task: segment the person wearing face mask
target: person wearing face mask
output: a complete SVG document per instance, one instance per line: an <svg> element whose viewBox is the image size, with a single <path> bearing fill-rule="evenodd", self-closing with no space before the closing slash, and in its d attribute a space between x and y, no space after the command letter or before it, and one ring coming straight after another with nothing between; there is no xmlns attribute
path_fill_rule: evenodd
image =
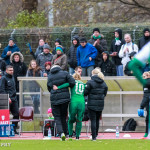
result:
<svg viewBox="0 0 150 150"><path fill-rule="evenodd" d="M15 52L19 52L20 50L14 42L14 40L15 39L11 38L9 39L9 43L7 47L5 47L3 51L1 56L5 61L5 62L8 66L10 63L10 58L11 54Z"/></svg>
<svg viewBox="0 0 150 150"><path fill-rule="evenodd" d="M143 38L142 36L139 40L138 46L140 51L142 48L142 47L150 41L150 32L149 28L145 28L143 31Z"/></svg>
<svg viewBox="0 0 150 150"><path fill-rule="evenodd" d="M65 53L64 55L63 48L61 45L58 45L56 48L56 54L53 56L52 65L59 65L60 66L62 70L67 71L67 64L68 66L67 61L67 57Z"/></svg>
<svg viewBox="0 0 150 150"><path fill-rule="evenodd" d="M91 75L91 71L94 69L95 63L95 59L97 55L97 50L92 44L88 43L87 42L86 37L85 39L84 37L80 39L80 45L77 49L77 58L78 66L81 66L82 68L82 76L89 76Z"/></svg>
<svg viewBox="0 0 150 150"><path fill-rule="evenodd" d="M101 34L99 28L94 28L93 30L93 34L91 38L88 42L94 46L97 50L98 53L96 58L95 59L95 66L96 68L99 62L102 58L102 52L107 51L107 43L105 39L104 40L104 35Z"/></svg>
<svg viewBox="0 0 150 150"><path fill-rule="evenodd" d="M126 43L122 45L119 53L119 57L122 58L121 64L122 63L123 64L123 68L125 68L126 65L130 60L129 54L132 52L134 52L138 53L138 46L132 42L132 40L131 35L127 33L127 34L124 35L125 42Z"/></svg>

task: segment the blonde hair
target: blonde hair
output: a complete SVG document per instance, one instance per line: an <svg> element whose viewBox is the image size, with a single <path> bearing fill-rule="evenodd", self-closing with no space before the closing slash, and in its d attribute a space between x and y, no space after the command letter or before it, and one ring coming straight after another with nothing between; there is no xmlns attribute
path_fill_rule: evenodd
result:
<svg viewBox="0 0 150 150"><path fill-rule="evenodd" d="M102 73L100 68L98 67L97 67L93 70L92 71L92 75L98 75L98 77L104 80L104 76L103 73Z"/></svg>
<svg viewBox="0 0 150 150"><path fill-rule="evenodd" d="M74 79L77 80L81 80L81 76L77 73L74 73L73 76Z"/></svg>

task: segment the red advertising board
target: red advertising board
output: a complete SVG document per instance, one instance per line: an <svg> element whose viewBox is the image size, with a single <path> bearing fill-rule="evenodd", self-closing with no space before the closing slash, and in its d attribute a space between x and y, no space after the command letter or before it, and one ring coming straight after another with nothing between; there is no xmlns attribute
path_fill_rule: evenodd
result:
<svg viewBox="0 0 150 150"><path fill-rule="evenodd" d="M9 113L9 109L0 109L0 124L9 124L10 122Z"/></svg>

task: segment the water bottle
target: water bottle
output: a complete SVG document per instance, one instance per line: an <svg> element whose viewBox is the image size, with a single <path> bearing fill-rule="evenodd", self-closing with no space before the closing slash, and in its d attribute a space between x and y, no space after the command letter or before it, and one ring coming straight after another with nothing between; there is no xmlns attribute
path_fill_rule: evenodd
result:
<svg viewBox="0 0 150 150"><path fill-rule="evenodd" d="M11 136L15 136L14 129L13 125L12 127L11 125Z"/></svg>
<svg viewBox="0 0 150 150"><path fill-rule="evenodd" d="M119 138L119 128L117 124L116 129L116 138Z"/></svg>
<svg viewBox="0 0 150 150"><path fill-rule="evenodd" d="M49 127L48 132L48 138L51 139L51 129Z"/></svg>

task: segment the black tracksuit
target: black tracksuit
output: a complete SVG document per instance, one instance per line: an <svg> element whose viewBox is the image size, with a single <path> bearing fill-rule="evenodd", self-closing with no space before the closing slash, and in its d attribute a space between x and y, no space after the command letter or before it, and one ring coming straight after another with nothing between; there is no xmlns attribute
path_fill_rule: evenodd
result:
<svg viewBox="0 0 150 150"><path fill-rule="evenodd" d="M48 77L47 87L49 92L50 92L50 98L51 102L52 112L54 116L56 124L58 134L64 133L67 134L67 125L66 120L67 114L68 104L70 101L70 95L69 90L70 89L66 88L55 90L53 90L53 85L59 86L65 83L69 83L71 88L75 85L75 81L71 75L67 72L60 69L62 68L58 67L55 67L53 68L52 68Z"/></svg>
<svg viewBox="0 0 150 150"><path fill-rule="evenodd" d="M19 110L17 100L16 94L15 81L13 76L9 74L5 73L5 74L1 79L1 84L0 86L1 90L1 94L9 94L9 98L11 99L12 103L10 105L10 110L13 116L13 119L19 119ZM18 123L14 122L13 122L13 125L14 123L16 128Z"/></svg>
<svg viewBox="0 0 150 150"><path fill-rule="evenodd" d="M147 83L143 88L144 93L142 103L141 101L140 109L142 109L146 108L147 114L145 121L146 123L146 129L145 133L148 133L148 124L149 118L148 120L149 116L149 109L150 95L150 78L148 78L147 81Z"/></svg>
<svg viewBox="0 0 150 150"><path fill-rule="evenodd" d="M100 117L104 107L104 99L107 93L108 88L105 82L100 78L96 75L95 75L90 78L92 79L88 81L85 88L85 95L88 95L88 106L89 114L91 122L92 139L95 139L98 134L99 127L99 123Z"/></svg>

